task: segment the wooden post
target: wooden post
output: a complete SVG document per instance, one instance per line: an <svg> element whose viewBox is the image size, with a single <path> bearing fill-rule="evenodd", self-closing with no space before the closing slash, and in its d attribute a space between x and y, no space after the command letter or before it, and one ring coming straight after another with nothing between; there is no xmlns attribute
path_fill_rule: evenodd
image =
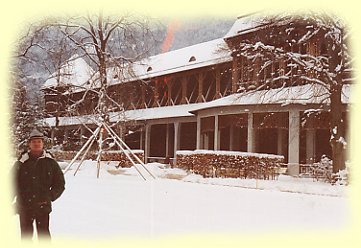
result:
<svg viewBox="0 0 361 248"><path fill-rule="evenodd" d="M197 102L205 102L205 99L203 95L203 84L205 76L206 75L202 72L198 74L198 95L196 103Z"/></svg>
<svg viewBox="0 0 361 248"><path fill-rule="evenodd" d="M140 133L140 145L139 143L140 150L144 150L143 144L143 140L144 130L145 129L141 128Z"/></svg>
<svg viewBox="0 0 361 248"><path fill-rule="evenodd" d="M220 139L219 122L219 118L218 114L215 115L214 130L214 150L216 151L220 149Z"/></svg>
<svg viewBox="0 0 361 248"><path fill-rule="evenodd" d="M157 81L155 81L153 91L154 98L153 107L158 107L160 106L159 101L159 94Z"/></svg>
<svg viewBox="0 0 361 248"><path fill-rule="evenodd" d="M167 81L167 91L168 89L167 96L167 104L165 105L170 106L174 105L174 103L172 101L172 85L173 87L172 81L168 80L170 81Z"/></svg>
<svg viewBox="0 0 361 248"><path fill-rule="evenodd" d="M215 94L214 99L217 99L222 97L220 88L221 78L220 69L221 68L217 67L216 72L216 90Z"/></svg>
<svg viewBox="0 0 361 248"><path fill-rule="evenodd" d="M288 160L288 170L290 175L298 175L299 173L299 155L300 133L300 115L298 110L290 110L289 113L289 142L288 155L289 153Z"/></svg>
<svg viewBox="0 0 361 248"><path fill-rule="evenodd" d="M147 124L146 123L145 130L145 154L144 159L145 163L148 163L148 158L150 155L150 141L151 129L151 125Z"/></svg>
<svg viewBox="0 0 361 248"><path fill-rule="evenodd" d="M141 108L144 108L142 107L146 108L148 107L146 102L145 95L145 86L143 85L139 86L141 87Z"/></svg>
<svg viewBox="0 0 361 248"><path fill-rule="evenodd" d="M180 146L180 124L179 122L175 122L174 125L174 164L176 164L176 152L179 150Z"/></svg>
<svg viewBox="0 0 361 248"><path fill-rule="evenodd" d="M197 150L201 149L201 119L199 115L197 115L197 129L196 144L196 148Z"/></svg>
<svg viewBox="0 0 361 248"><path fill-rule="evenodd" d="M235 56L233 57L232 66L232 93L236 93L238 88L238 83L240 79L240 61L239 57Z"/></svg>
<svg viewBox="0 0 361 248"><path fill-rule="evenodd" d="M181 89L182 93L181 104L185 104L190 102L188 102L187 93L187 80L186 76L182 78L181 81Z"/></svg>
<svg viewBox="0 0 361 248"><path fill-rule="evenodd" d="M248 128L247 133L248 135L247 140L247 151L250 152L255 152L255 141L253 123L253 113L251 112L249 113L248 114Z"/></svg>

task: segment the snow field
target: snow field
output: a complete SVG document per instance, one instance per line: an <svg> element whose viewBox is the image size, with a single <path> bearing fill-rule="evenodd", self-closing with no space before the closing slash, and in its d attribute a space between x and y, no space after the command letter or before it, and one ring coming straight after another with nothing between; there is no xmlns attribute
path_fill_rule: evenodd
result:
<svg viewBox="0 0 361 248"><path fill-rule="evenodd" d="M66 174L66 189L64 193L53 205L53 211L51 215L51 228L53 239L61 238L100 239L127 237L144 238L174 235L187 235L217 233L266 233L276 231L337 230L345 227L349 220L348 211L348 203L344 186L332 186L326 183L314 182L310 179L302 179L282 176L276 181L270 181L212 178L203 178L198 175L192 175L180 169L172 169L156 163L148 164L148 168L157 176L156 180L144 181L137 173L134 167L116 169L112 163L108 164L103 163L99 178L96 178L96 161L85 161L77 175L73 176L76 165ZM61 163L62 168L67 165Z"/></svg>

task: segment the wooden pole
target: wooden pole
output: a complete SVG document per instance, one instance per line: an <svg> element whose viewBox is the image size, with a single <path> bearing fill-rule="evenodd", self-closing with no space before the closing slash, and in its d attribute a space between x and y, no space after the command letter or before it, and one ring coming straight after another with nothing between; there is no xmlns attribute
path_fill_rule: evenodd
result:
<svg viewBox="0 0 361 248"><path fill-rule="evenodd" d="M74 171L74 176L76 175L82 164L85 158L85 157L89 151L91 147L95 140L95 136L92 136L92 141L89 145L87 149L83 155L79 164L75 172Z"/></svg>
<svg viewBox="0 0 361 248"><path fill-rule="evenodd" d="M91 141L91 139L89 139L81 149L72 160L69 165L65 168L64 174L67 173L67 172L71 167L75 161L87 146ZM93 134L92 137L96 136L99 130L100 130L100 126L98 126L98 127Z"/></svg>
<svg viewBox="0 0 361 248"><path fill-rule="evenodd" d="M108 127L104 125L105 129L111 134L114 141L115 141L122 151L130 161L133 165L137 171L145 181L147 179L144 176L137 167L135 163L131 157L129 156L128 152L126 152L118 140L122 140L115 134L112 134L111 129Z"/></svg>
<svg viewBox="0 0 361 248"><path fill-rule="evenodd" d="M155 180L157 178L148 170L144 164L139 158L139 157L135 155L131 149L127 146L125 142L121 139L119 137L107 124L104 124L104 126L111 135L116 137L127 150L141 165ZM131 159L130 157L127 158ZM125 154L127 155L126 152Z"/></svg>
<svg viewBox="0 0 361 248"><path fill-rule="evenodd" d="M103 136L102 131L100 128L99 137L99 150L97 160L97 178L99 178L100 171L100 167L101 157L103 146Z"/></svg>

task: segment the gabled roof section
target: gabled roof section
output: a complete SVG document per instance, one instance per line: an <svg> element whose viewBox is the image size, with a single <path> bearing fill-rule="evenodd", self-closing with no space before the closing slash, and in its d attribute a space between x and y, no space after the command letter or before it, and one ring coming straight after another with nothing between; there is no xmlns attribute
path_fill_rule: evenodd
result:
<svg viewBox="0 0 361 248"><path fill-rule="evenodd" d="M136 81L179 72L199 68L226 62L232 61L231 52L223 38L217 39L176 50L152 56L129 64L125 64L120 67L111 67L107 68L107 79L108 85L114 85L126 82ZM95 85L99 85L97 82L100 74L98 72L93 75L91 82Z"/></svg>
<svg viewBox="0 0 361 248"><path fill-rule="evenodd" d="M47 79L42 87L43 89L46 88L62 86L68 85L81 86L86 86L88 82L92 77L94 75L94 71L84 59L80 57L76 54L69 59L67 63L63 64L58 72L55 72ZM59 77L59 83L57 78Z"/></svg>
<svg viewBox="0 0 361 248"><path fill-rule="evenodd" d="M222 37L221 38L205 42L179 49L149 57L137 62L133 63L131 68L133 76L124 74L124 82L139 79L145 79L178 72L207 66L230 61L232 60L231 53ZM115 81L111 84L121 83Z"/></svg>
<svg viewBox="0 0 361 248"><path fill-rule="evenodd" d="M262 22L262 18L261 14L248 14L250 15L245 15L238 17L236 21L233 25L229 31L224 37L224 39L226 39L234 37L239 35L257 30L259 27L263 26Z"/></svg>

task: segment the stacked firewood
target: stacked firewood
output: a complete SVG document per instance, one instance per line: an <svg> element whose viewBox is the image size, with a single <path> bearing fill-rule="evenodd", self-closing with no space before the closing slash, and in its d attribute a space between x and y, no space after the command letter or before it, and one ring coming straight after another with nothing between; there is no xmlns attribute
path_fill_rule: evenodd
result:
<svg viewBox="0 0 361 248"><path fill-rule="evenodd" d="M284 160L283 156L258 154L252 153L253 154L230 152L221 152L221 153L206 151L186 152L177 152L177 162L176 167L181 168L206 177L242 178L272 179L273 180L277 178L279 169Z"/></svg>
<svg viewBox="0 0 361 248"><path fill-rule="evenodd" d="M72 160L72 158L74 158L77 152L75 151L62 151L58 150L56 151L51 151L51 153L57 161L63 161Z"/></svg>
<svg viewBox="0 0 361 248"><path fill-rule="evenodd" d="M104 161L119 161L119 162L118 166L123 167L130 167L133 165L127 156L121 151L103 151L101 155L101 160ZM56 151L52 152L53 155L57 161L72 160L75 156L78 153L75 151ZM91 151L86 155L85 159L94 160L96 160L98 155L96 151ZM134 150L133 152L143 163L144 161L144 151L142 150ZM134 157L130 155L134 162L138 164L138 162ZM82 156L82 153L79 158L79 160Z"/></svg>

